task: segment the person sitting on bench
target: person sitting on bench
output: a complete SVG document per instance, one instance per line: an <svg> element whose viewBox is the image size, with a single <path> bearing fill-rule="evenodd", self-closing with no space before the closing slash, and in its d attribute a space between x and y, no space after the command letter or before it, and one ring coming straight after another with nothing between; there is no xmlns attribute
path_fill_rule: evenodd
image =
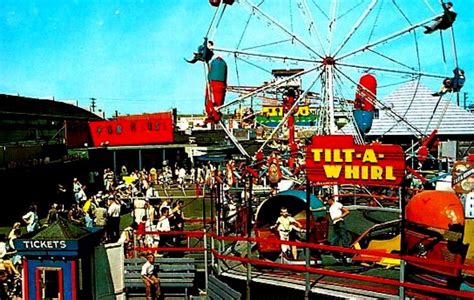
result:
<svg viewBox="0 0 474 300"><path fill-rule="evenodd" d="M157 274L158 270L154 264L155 260L153 253L148 253L146 256L147 261L143 265L141 270L141 274L146 290L146 299L158 299L161 293L160 290L160 281ZM152 289L153 291L155 293L152 293ZM154 296L151 295L154 294Z"/></svg>

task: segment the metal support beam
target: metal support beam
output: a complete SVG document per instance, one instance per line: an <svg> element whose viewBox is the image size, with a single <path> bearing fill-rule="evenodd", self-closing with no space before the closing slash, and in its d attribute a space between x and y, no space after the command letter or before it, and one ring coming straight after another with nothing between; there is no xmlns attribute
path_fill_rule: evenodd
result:
<svg viewBox="0 0 474 300"><path fill-rule="evenodd" d="M306 177L306 227L305 225L306 233L306 243L310 243L310 227L311 207L310 203L311 197L311 185L309 180L307 176ZM310 289L311 291L310 280L310 274L307 270L305 273L305 299L309 299ZM310 268L310 251L309 247L305 247L305 262L306 268Z"/></svg>
<svg viewBox="0 0 474 300"><path fill-rule="evenodd" d="M142 165L142 151L140 148L138 151L138 169L141 170L142 170L143 166Z"/></svg>
<svg viewBox="0 0 474 300"><path fill-rule="evenodd" d="M112 151L113 161L113 168L114 174L117 174L117 164L116 151L114 151L116 150Z"/></svg>

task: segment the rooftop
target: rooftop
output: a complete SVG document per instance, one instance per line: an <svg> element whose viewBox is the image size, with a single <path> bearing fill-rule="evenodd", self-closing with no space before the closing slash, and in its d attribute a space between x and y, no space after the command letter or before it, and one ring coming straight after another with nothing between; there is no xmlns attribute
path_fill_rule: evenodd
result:
<svg viewBox="0 0 474 300"><path fill-rule="evenodd" d="M452 93L445 94L436 108L439 97L432 96L433 91L421 84L417 85L417 81L412 81L402 86L389 95L382 102L389 108L381 108L378 104L379 112L379 118L374 118L371 131L366 135L374 137L391 135L392 136L401 136L411 135L420 136L420 132L424 134L430 134L434 129L438 129L438 135L474 135L474 114L461 108L455 104L456 94ZM354 130L351 122L341 129L340 132L346 134L353 134ZM389 110L391 110L408 122L401 121L400 118L393 117ZM412 125L415 129L408 125L407 122Z"/></svg>

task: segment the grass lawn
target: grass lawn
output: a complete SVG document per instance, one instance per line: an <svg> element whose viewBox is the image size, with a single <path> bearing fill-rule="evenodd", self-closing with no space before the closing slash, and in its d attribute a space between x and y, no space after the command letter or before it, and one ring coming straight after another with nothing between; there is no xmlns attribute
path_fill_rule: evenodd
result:
<svg viewBox="0 0 474 300"><path fill-rule="evenodd" d="M203 214L203 198L188 198L183 200L185 201L184 216L191 218L202 218ZM129 226L132 221L131 213L127 213L122 216L120 224L121 229ZM169 195L178 198L183 195L181 190L175 188L167 191ZM199 228L202 228L202 224L192 223L186 225L186 230L191 230ZM210 199L206 199L206 218L210 218L210 210L211 204ZM8 225L7 227L0 227L0 234L8 235L8 234L11 229ZM186 190L186 196L195 196L194 190ZM26 226L22 226L22 234L26 233ZM41 219L39 224L44 224L47 219Z"/></svg>

